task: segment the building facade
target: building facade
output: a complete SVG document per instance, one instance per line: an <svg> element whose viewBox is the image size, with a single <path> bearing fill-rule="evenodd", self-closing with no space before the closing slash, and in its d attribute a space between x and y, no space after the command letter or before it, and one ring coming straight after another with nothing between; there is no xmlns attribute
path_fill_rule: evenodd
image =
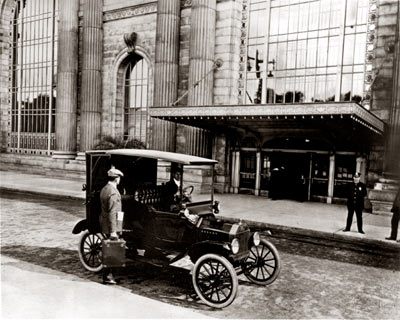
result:
<svg viewBox="0 0 400 320"><path fill-rule="evenodd" d="M393 0L146 0L127 1L95 0L1 0L0 4L1 122L1 153L8 162L21 163L23 159L43 157L46 164L75 161L80 152L94 148L105 139L112 137L127 145L137 139L149 148L211 157L218 160L216 188L221 192L244 192L263 196L332 202L343 198L346 185L350 182L355 171L361 171L363 180L371 187L380 180L396 177L399 173L400 95L399 0Z"/></svg>

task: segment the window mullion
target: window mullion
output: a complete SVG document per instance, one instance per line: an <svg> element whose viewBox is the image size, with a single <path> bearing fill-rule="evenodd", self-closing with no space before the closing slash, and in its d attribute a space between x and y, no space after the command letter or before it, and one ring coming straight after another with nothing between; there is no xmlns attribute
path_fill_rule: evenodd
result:
<svg viewBox="0 0 400 320"><path fill-rule="evenodd" d="M23 77L23 70L24 62L23 51L24 43L23 45L24 37L24 10L22 2L21 1L19 2L21 18L20 21L21 26L20 43L20 76L18 89L19 93L18 95L19 97L18 105L17 122L17 149L20 149L21 141L21 122L22 118L21 114L22 110L22 99ZM17 49L18 51L18 46Z"/></svg>
<svg viewBox="0 0 400 320"><path fill-rule="evenodd" d="M268 66L269 40L270 18L271 2L267 0L265 11L265 15L266 19L265 23L266 27L266 32L264 38L264 44L265 44L263 60L264 60L264 70L261 70L263 84L262 83L261 103L266 105L267 101L267 82Z"/></svg>
<svg viewBox="0 0 400 320"><path fill-rule="evenodd" d="M51 65L49 87L49 99L48 124L48 144L47 149L49 154L50 153L51 147L51 136L52 120L53 98L53 84L54 64L54 51L55 29L56 26L55 23L56 22L55 15L56 17L55 2L56 0L51 1L52 7L50 11L52 12L52 23L51 46L51 59L50 61Z"/></svg>
<svg viewBox="0 0 400 320"><path fill-rule="evenodd" d="M346 14L347 0L331 0L334 1L341 1L340 7L342 8L341 15L341 20L340 18L341 23L339 26L340 30L339 31L339 42L338 53L339 51L337 64L336 83L336 87L335 100L336 102L341 101L341 94L342 74L342 70L344 54L344 48L345 28ZM332 11L332 6L331 9Z"/></svg>

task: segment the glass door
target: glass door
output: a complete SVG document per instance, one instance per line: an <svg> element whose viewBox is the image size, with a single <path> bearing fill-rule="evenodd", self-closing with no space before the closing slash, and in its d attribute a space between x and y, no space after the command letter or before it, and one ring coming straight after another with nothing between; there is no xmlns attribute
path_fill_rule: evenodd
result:
<svg viewBox="0 0 400 320"><path fill-rule="evenodd" d="M311 188L310 192L311 194L311 198L316 198L327 197L328 193L328 189L329 167L329 154L312 154L311 175Z"/></svg>
<svg viewBox="0 0 400 320"><path fill-rule="evenodd" d="M240 179L239 188L244 189L255 189L256 166L256 151L241 151L240 172Z"/></svg>

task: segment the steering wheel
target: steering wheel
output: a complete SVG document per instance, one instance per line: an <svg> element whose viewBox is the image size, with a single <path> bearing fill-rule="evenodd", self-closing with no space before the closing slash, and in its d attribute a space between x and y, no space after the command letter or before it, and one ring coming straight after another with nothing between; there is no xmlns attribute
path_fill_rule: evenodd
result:
<svg viewBox="0 0 400 320"><path fill-rule="evenodd" d="M188 195L186 196L190 196L193 192L194 190L194 186L190 185L192 186L188 186L183 189L182 193Z"/></svg>

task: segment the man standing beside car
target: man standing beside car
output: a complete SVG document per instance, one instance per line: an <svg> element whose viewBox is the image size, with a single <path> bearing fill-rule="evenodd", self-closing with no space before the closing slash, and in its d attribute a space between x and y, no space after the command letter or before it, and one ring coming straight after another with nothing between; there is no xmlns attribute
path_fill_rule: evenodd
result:
<svg viewBox="0 0 400 320"><path fill-rule="evenodd" d="M113 167L107 172L108 178L108 182L102 189L100 193L101 211L100 217L100 221L101 231L111 240L118 240L117 229L117 218L118 212L121 212L122 208L120 191L119 193L117 187L120 182L121 177L123 177L123 173L119 170ZM103 268L103 284L116 284L111 268Z"/></svg>

